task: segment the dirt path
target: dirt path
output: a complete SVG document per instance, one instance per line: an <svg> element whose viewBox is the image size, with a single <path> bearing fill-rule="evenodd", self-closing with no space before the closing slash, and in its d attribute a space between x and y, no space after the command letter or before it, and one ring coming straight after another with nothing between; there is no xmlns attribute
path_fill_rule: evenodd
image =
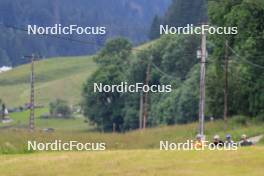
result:
<svg viewBox="0 0 264 176"><path fill-rule="evenodd" d="M249 138L249 140L253 142L255 144L259 142L263 137L263 135L258 135L260 136L257 136Z"/></svg>

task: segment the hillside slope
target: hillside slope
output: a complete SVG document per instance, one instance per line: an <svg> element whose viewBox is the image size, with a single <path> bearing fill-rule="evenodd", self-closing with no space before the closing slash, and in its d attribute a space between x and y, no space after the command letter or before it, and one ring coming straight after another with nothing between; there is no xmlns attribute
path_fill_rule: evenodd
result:
<svg viewBox="0 0 264 176"><path fill-rule="evenodd" d="M81 57L73 57L59 58L44 60L36 62L35 66L36 74L36 104L41 105L47 105L51 101L56 98L60 98L64 99L68 101L72 104L76 104L80 102L81 91L82 85L92 72L96 70L97 66L93 61L92 57L88 56ZM29 90L30 76L30 65L26 64L18 67L11 71L4 73L0 75L0 98L6 103L8 107L13 107L23 105L29 101L30 89Z"/></svg>
<svg viewBox="0 0 264 176"><path fill-rule="evenodd" d="M93 60L93 56L77 56L73 57L64 57L52 58L44 60L38 61L35 64L35 70L36 74L35 78L36 84L36 105L48 105L53 99L60 98L68 101L72 105L80 103L81 97L81 92L82 86L88 77L97 69L97 65ZM10 71L0 74L0 98L6 103L8 107L14 107L23 105L29 102L30 88L30 64L26 64L19 66ZM158 40L154 40L138 46L135 49L141 50L145 49L154 44ZM135 50L135 53L139 51Z"/></svg>
<svg viewBox="0 0 264 176"><path fill-rule="evenodd" d="M118 36L122 36L128 38L136 44L141 43L147 40L149 28L155 15L163 15L170 4L172 0L84 0L70 0L47 0L43 1L29 0L0 0L0 23L6 24L0 26L0 65L20 65L26 62L20 58L27 53L38 52L47 57L62 56L86 55L95 53L106 40ZM90 46L78 44L50 37L45 37L33 35L27 35L27 33L4 27L5 26L15 26L19 28L27 28L27 25L34 25L46 27L53 26L56 24L62 24L63 26L76 25L84 27L89 26L103 26L107 28L107 35L73 35L69 38L79 39L87 41L92 41L98 45Z"/></svg>

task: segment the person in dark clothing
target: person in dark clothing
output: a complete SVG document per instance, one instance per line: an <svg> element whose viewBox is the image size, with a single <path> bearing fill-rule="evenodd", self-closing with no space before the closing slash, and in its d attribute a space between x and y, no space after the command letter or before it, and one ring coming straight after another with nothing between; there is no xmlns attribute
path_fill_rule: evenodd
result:
<svg viewBox="0 0 264 176"><path fill-rule="evenodd" d="M240 146L249 146L253 145L253 142L249 140L248 139L246 135L244 133L241 137L242 141L240 142Z"/></svg>
<svg viewBox="0 0 264 176"><path fill-rule="evenodd" d="M224 146L224 142L221 140L219 135L215 135L213 139L213 144L216 146L222 146L220 147Z"/></svg>
<svg viewBox="0 0 264 176"><path fill-rule="evenodd" d="M5 118L5 113L6 109L5 104L2 104L2 112L1 110L2 114L1 115L3 121Z"/></svg>

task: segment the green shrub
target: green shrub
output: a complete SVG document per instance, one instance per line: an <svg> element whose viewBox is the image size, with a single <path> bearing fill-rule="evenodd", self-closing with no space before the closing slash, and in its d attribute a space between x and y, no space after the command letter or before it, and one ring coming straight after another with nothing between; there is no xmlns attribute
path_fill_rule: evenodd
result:
<svg viewBox="0 0 264 176"><path fill-rule="evenodd" d="M261 114L257 116L256 119L258 121L262 121L263 123L264 119L264 114Z"/></svg>
<svg viewBox="0 0 264 176"><path fill-rule="evenodd" d="M241 115L237 115L239 116L235 116L234 115L233 120L236 124L244 125L248 125L248 123L250 119L248 117Z"/></svg>
<svg viewBox="0 0 264 176"><path fill-rule="evenodd" d="M58 99L53 102L51 102L49 106L50 106L50 114L52 117L59 118L71 118L72 116L72 111L67 102L68 101L60 100L62 99Z"/></svg>

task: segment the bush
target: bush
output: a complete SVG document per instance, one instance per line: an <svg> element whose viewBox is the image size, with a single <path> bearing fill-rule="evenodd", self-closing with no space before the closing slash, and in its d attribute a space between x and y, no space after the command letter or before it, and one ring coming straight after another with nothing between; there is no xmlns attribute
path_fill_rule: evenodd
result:
<svg viewBox="0 0 264 176"><path fill-rule="evenodd" d="M261 114L257 116L256 119L257 121L261 121L264 122L264 114Z"/></svg>
<svg viewBox="0 0 264 176"><path fill-rule="evenodd" d="M237 116L234 116L233 119L236 124L245 125L247 125L249 120L248 117L241 115Z"/></svg>
<svg viewBox="0 0 264 176"><path fill-rule="evenodd" d="M50 114L52 117L61 118L71 118L72 116L72 111L67 102L63 100L58 99L53 102L51 102L49 106L50 106Z"/></svg>

